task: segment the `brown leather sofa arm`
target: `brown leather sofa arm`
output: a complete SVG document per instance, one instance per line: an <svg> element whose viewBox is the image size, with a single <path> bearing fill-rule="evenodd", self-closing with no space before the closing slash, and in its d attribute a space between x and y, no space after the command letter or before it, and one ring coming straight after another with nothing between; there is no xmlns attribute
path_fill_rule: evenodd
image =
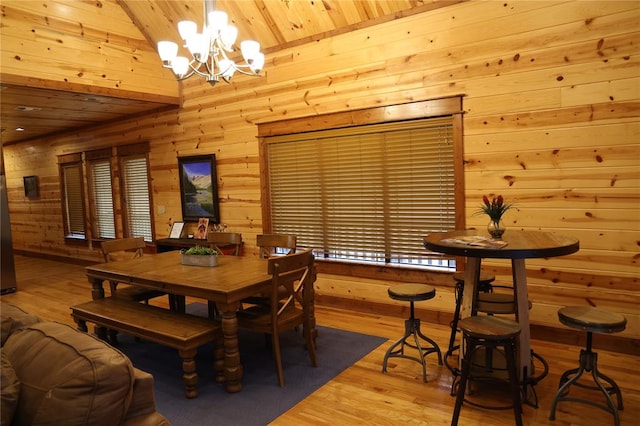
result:
<svg viewBox="0 0 640 426"><path fill-rule="evenodd" d="M134 378L133 393L130 405L125 418L125 425L170 425L167 419L156 411L154 395L154 380L152 375L134 367Z"/></svg>
<svg viewBox="0 0 640 426"><path fill-rule="evenodd" d="M161 426L170 426L170 422L163 416L157 412L126 419L123 426L152 426L156 425Z"/></svg>

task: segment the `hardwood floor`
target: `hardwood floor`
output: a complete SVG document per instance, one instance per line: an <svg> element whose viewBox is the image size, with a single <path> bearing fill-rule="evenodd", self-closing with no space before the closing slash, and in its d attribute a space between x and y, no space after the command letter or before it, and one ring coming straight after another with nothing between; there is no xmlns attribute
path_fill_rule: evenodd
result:
<svg viewBox="0 0 640 426"><path fill-rule="evenodd" d="M427 384L423 383L420 365L412 361L394 359L390 360L387 373L381 373L382 360L388 346L403 333L405 319L350 312L325 306L316 306L317 324L380 336L390 339L310 396L274 421L272 425L354 425L358 424L381 425L450 425L455 399L449 393L452 377L449 369L437 365L435 355L428 355ZM92 294L82 266L20 256L16 256L18 292L1 296L2 301L16 305L45 319L73 324L68 306L90 300ZM534 340L531 347L549 363L549 374L536 387L540 407L524 406L524 420L527 425L573 426L578 425L613 425L612 415L595 407L571 402L563 402L558 407L555 422L548 419L550 407L561 373L577 366L580 347ZM621 425L640 425L640 387L638 383L639 357L598 350L599 369L617 382L622 391L624 408L620 413ZM487 410L464 404L461 413L459 425L509 425L514 424L512 410ZM448 327L422 322L422 330L443 348L448 344L449 332ZM604 402L604 397L595 392L583 391L579 394ZM162 305L166 298L157 298L152 303ZM323 344L320 335L318 343Z"/></svg>

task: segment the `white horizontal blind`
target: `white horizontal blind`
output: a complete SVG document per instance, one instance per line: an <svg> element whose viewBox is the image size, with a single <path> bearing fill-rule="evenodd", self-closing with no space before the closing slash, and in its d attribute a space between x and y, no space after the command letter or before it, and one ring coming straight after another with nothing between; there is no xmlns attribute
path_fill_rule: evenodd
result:
<svg viewBox="0 0 640 426"><path fill-rule="evenodd" d="M148 168L146 156L137 156L123 157L122 162L124 182L124 192L128 231L128 236L133 237L144 237L145 242L152 242L153 237L152 232L148 173Z"/></svg>
<svg viewBox="0 0 640 426"><path fill-rule="evenodd" d="M111 167L109 158L90 162L91 169L93 198L93 208L96 231L99 238L116 238L113 201L113 196L111 176Z"/></svg>
<svg viewBox="0 0 640 426"><path fill-rule="evenodd" d="M71 164L65 164L61 165L62 175L63 180L62 185L64 193L65 223L66 238L72 238L85 239L86 233L84 223L84 213L82 189L82 178L81 163L75 163Z"/></svg>
<svg viewBox="0 0 640 426"><path fill-rule="evenodd" d="M429 259L421 240L425 233L455 229L455 207L453 155L452 117L442 118L365 126L267 138L267 147L273 232L297 234L299 245L314 248L318 256L330 259L391 264L450 267L438 258Z"/></svg>

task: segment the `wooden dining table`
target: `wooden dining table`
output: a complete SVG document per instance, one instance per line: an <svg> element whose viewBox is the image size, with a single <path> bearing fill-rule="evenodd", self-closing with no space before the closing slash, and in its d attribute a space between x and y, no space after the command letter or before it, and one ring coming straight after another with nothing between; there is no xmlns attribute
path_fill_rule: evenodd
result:
<svg viewBox="0 0 640 426"><path fill-rule="evenodd" d="M236 314L242 299L271 290L271 275L267 273L268 260L250 256L221 256L216 267L187 266L181 264L181 255L179 250L155 254L146 254L140 258L93 265L86 268L87 276L92 286L92 299L104 298L105 294L103 285L104 281L116 281L121 283L155 289L178 296L199 298L214 302L222 315L221 324L224 337L224 375L226 390L230 392L239 392L242 388L241 380L243 375L238 340L238 323ZM315 328L315 322L312 309L312 323Z"/></svg>
<svg viewBox="0 0 640 426"><path fill-rule="evenodd" d="M474 230L455 231L429 234L423 238L424 247L433 252L465 257L465 287L461 309L461 318L469 317L474 311L475 295L477 291L481 268L482 258L509 259L511 264L514 292L516 303L516 318L522 329L519 339L519 375L527 396L530 397L528 386L536 384L531 381L532 371L529 310L529 302L525 258L543 258L567 255L579 251L579 241L575 238L550 232L507 230L501 238L503 246L486 246L492 243L487 233ZM481 240L473 244L473 238L486 237L485 246Z"/></svg>

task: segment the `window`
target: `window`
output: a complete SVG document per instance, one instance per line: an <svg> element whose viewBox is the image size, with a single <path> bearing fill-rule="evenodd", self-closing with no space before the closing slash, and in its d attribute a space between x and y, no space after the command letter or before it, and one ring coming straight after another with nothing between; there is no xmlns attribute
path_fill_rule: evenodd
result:
<svg viewBox="0 0 640 426"><path fill-rule="evenodd" d="M150 193L147 156L148 144L142 143L115 148L116 157L110 148L97 150L60 157L61 183L64 196L65 234L66 238L89 239L109 239L121 236L128 237L142 236L148 243L153 240ZM84 211L90 211L91 234L87 235L84 229ZM86 169L88 196L86 200L83 191L83 156L86 163ZM123 211L122 217L119 221L114 211Z"/></svg>
<svg viewBox="0 0 640 426"><path fill-rule="evenodd" d="M86 239L84 202L83 191L83 181L81 156L77 155L65 155L59 157L60 177L63 189L62 194L64 229L65 238L76 239Z"/></svg>
<svg viewBox="0 0 640 426"><path fill-rule="evenodd" d="M111 149L107 149L86 153L89 171L88 176L90 183L92 197L91 213L91 223L93 227L93 236L102 239L112 239L116 237L111 166Z"/></svg>
<svg viewBox="0 0 640 426"><path fill-rule="evenodd" d="M457 227L456 203L458 194L455 159L462 156L456 151L455 132L459 130L453 115L443 117L372 124L266 137L263 140L269 190L268 216L271 232L297 235L299 246L313 247L318 259L379 265L412 266L455 269L455 261L438 255L429 256L422 244L422 238L426 233L453 229Z"/></svg>
<svg viewBox="0 0 640 426"><path fill-rule="evenodd" d="M146 156L136 155L138 156L128 156L121 158L122 169L123 173L123 202L127 235L131 237L144 237L145 242L151 242L153 238L151 223L148 170Z"/></svg>

